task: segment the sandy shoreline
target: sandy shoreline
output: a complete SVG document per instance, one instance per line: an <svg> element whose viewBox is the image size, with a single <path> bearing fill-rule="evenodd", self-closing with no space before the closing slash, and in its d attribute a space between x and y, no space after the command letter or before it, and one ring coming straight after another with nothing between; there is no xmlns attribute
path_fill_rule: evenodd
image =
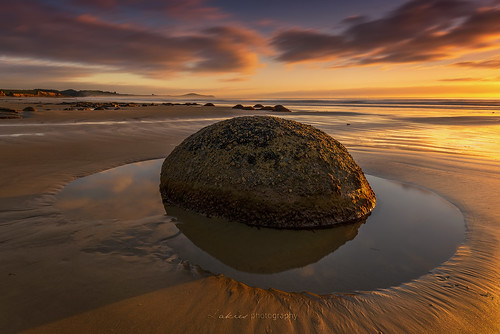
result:
<svg viewBox="0 0 500 334"><path fill-rule="evenodd" d="M369 174L414 184L433 190L457 205L465 215L467 228L466 241L451 259L428 274L413 281L390 289L356 294L320 296L251 288L224 277L204 277L191 268L184 268L152 258L128 257L118 254L87 254L80 249L89 240L108 235L104 227L93 234L69 222L53 207L54 193L76 178L131 162L164 157L189 134L220 119L259 112L236 111L225 107L160 106L118 111L39 111L24 119L0 121L0 173L0 247L2 274L0 278L2 301L0 305L0 332L55 333L118 333L257 332L297 333L332 332L485 333L500 331L500 212L500 161L477 155L472 148L467 153L426 148L422 143L408 147L410 140L400 137L377 145L374 134L359 139L362 129L373 126L367 121L353 115L348 129L343 118L338 124L315 124L343 142L364 170ZM420 121L418 131L427 131L436 120ZM0 105L21 108L25 101L2 101ZM283 116L303 122L308 115L289 114ZM265 315L294 314L296 318L274 318ZM235 314L248 317L235 319ZM51 110L57 105L45 105Z"/></svg>

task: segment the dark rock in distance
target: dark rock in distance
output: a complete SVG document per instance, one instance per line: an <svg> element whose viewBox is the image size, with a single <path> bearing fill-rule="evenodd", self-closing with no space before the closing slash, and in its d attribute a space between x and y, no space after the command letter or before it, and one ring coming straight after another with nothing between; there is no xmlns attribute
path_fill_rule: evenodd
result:
<svg viewBox="0 0 500 334"><path fill-rule="evenodd" d="M275 105L273 109L273 111L282 112L291 112L290 110L282 105Z"/></svg>
<svg viewBox="0 0 500 334"><path fill-rule="evenodd" d="M290 110L282 105L268 106L264 106L261 104L257 104L253 106L244 106L240 104L238 104L232 107L233 109L250 110L266 110L278 112L291 112Z"/></svg>
<svg viewBox="0 0 500 334"><path fill-rule="evenodd" d="M362 171L343 145L325 133L311 126L289 120L267 116L251 116L230 119L205 127L182 142L165 160L162 167L160 189L164 202L210 216L218 216L252 225L279 228L289 228L296 229L325 227L341 223L354 222L367 217L375 205L375 196Z"/></svg>
<svg viewBox="0 0 500 334"><path fill-rule="evenodd" d="M21 116L19 112L17 110L3 107L0 107L0 119L10 119L21 118Z"/></svg>
<svg viewBox="0 0 500 334"><path fill-rule="evenodd" d="M264 106L259 109L261 110L268 110L273 111L274 109L274 107L272 106Z"/></svg>
<svg viewBox="0 0 500 334"><path fill-rule="evenodd" d="M29 107L26 107L22 110L25 112L33 112L37 110L31 106L27 106Z"/></svg>
<svg viewBox="0 0 500 334"><path fill-rule="evenodd" d="M252 106L244 106L240 104L238 104L234 106L233 105L232 109L249 110L254 110L256 109Z"/></svg>
<svg viewBox="0 0 500 334"><path fill-rule="evenodd" d="M212 107L216 106L214 104L209 102L210 103L205 103L204 106L208 106Z"/></svg>

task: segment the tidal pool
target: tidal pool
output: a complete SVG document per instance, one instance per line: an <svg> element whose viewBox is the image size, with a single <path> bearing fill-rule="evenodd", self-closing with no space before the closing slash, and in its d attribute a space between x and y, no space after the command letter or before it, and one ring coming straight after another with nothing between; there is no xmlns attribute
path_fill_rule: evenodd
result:
<svg viewBox="0 0 500 334"><path fill-rule="evenodd" d="M464 219L460 211L451 203L434 193L414 186L367 175L369 181L377 196L377 206L366 221L355 224L340 225L329 229L293 231L251 227L243 224L216 218L209 218L175 207L164 206L159 191L159 176L163 159L126 165L82 178L67 185L57 196L56 206L66 218L89 226L96 222L106 225L108 229L119 231L127 223L158 220L158 234L167 233L157 241L163 243L182 261L198 267L212 274L223 274L247 285L264 288L273 288L285 291L308 291L321 294L388 288L420 277L451 257L464 239L465 231ZM106 240L106 248L123 247L123 234L116 233L115 240ZM149 245L143 244L139 254L147 254ZM129 233L125 236L129 240L140 237ZM171 228L161 229L167 223Z"/></svg>

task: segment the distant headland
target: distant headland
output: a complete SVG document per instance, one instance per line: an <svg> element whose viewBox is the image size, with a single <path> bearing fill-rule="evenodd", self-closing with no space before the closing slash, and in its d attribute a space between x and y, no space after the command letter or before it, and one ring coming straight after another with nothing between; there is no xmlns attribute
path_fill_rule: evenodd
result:
<svg viewBox="0 0 500 334"><path fill-rule="evenodd" d="M127 95L125 94L121 94L114 92L105 91L97 90L78 90L70 89L59 91L61 90L49 89L31 89L27 90L23 89L0 89L0 96L15 97L80 97L99 96L103 96L111 95L115 96L120 95Z"/></svg>
<svg viewBox="0 0 500 334"><path fill-rule="evenodd" d="M123 94L115 92L96 90L79 90L69 89L65 90L45 89L0 89L0 97L82 97L105 96L143 96L139 94ZM158 95L161 96L179 98L216 98L212 95L205 95L194 93L190 93L182 95ZM153 94L151 95L155 96L157 95Z"/></svg>
<svg viewBox="0 0 500 334"><path fill-rule="evenodd" d="M215 98L215 96L213 95L206 95L194 93L187 93L189 94L177 95L161 95L166 97L181 98L201 98L206 99L210 98Z"/></svg>

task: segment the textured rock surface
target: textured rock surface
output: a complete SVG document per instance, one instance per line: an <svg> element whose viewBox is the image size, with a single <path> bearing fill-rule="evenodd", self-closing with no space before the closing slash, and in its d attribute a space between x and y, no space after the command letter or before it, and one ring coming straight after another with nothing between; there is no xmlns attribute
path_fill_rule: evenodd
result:
<svg viewBox="0 0 500 334"><path fill-rule="evenodd" d="M267 116L252 116L235 118L216 123L200 130L183 141L165 160L162 167L160 188L164 202L179 206L208 215L219 216L253 225L281 228L307 228L324 227L340 223L351 222L366 217L375 206L375 196L362 171L344 147L336 140L316 128L293 121Z"/></svg>

